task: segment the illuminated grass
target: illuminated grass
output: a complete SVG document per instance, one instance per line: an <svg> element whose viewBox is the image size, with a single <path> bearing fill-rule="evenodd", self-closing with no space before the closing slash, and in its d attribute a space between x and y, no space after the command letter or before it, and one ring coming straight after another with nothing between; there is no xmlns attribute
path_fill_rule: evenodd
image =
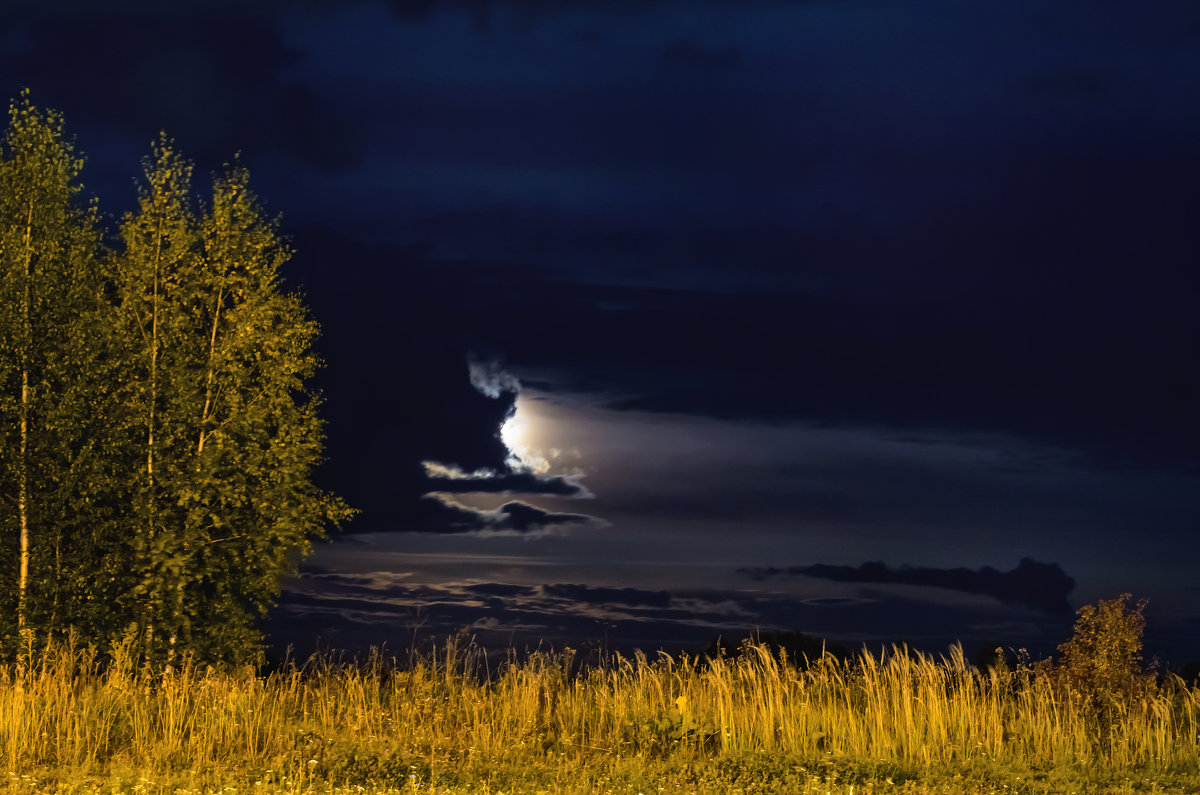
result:
<svg viewBox="0 0 1200 795"><path fill-rule="evenodd" d="M521 792L948 792L1200 792L1200 691L1171 676L1146 700L1124 706L1103 733L1085 701L1069 696L1045 673L1028 669L982 671L966 663L959 648L942 658L898 650L841 663L832 656L801 666L757 644L728 659L615 657L603 666L578 666L571 652L535 654L489 673L481 649L452 641L436 652L399 667L377 656L357 666L316 660L262 677L250 668L222 672L186 663L166 675L136 669L120 654L103 668L92 654L51 649L34 669L0 668L0 772L15 791L280 791Z"/></svg>

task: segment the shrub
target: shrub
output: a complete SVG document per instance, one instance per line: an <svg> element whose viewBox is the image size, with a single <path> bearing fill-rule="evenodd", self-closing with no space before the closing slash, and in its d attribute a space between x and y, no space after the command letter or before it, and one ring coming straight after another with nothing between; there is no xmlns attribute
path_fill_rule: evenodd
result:
<svg viewBox="0 0 1200 795"><path fill-rule="evenodd" d="M1059 680L1074 696L1089 705L1099 721L1102 735L1116 715L1153 694L1156 686L1153 674L1144 668L1141 653L1147 601L1143 599L1134 604L1129 593L1110 600L1101 600L1095 605L1085 605L1078 610L1072 638L1058 647L1061 657L1056 670Z"/></svg>

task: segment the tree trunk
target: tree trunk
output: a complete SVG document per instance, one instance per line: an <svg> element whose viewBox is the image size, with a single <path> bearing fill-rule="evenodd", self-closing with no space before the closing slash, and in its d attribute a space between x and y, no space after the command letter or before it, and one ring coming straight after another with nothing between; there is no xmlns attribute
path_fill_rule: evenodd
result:
<svg viewBox="0 0 1200 795"><path fill-rule="evenodd" d="M147 461L146 465L148 494L147 512L149 537L153 539L155 518L155 481L154 477L155 421L155 413L157 397L158 309L159 285L159 265L161 254L161 219L157 235L153 275L150 364L149 403L147 425Z"/></svg>
<svg viewBox="0 0 1200 795"><path fill-rule="evenodd" d="M210 411L213 394L215 348L224 290L219 287L215 304L207 367L205 386L205 398L200 419L198 438L196 466L196 473L199 474L201 470L201 457L203 453L206 437L205 429Z"/></svg>
<svg viewBox="0 0 1200 795"><path fill-rule="evenodd" d="M157 400L158 307L159 299L159 272L162 244L162 219L159 218L156 233L156 247L153 268L153 277L150 346L150 375L147 424L147 454L146 463L147 485L147 542L150 552L146 561L146 578L153 580L151 572L154 565L154 549L153 544L156 534L156 500L154 466L156 406ZM153 654L154 618L153 588L150 588L147 597L145 635L148 655Z"/></svg>
<svg viewBox="0 0 1200 795"><path fill-rule="evenodd" d="M21 390L19 428L18 505L20 536L20 550L18 584L18 630L24 630L27 624L27 596L30 556L28 474L29 465L28 459L29 405L29 349L31 342L31 329L32 225L34 204L32 195L29 200L29 208L25 233L25 253L24 286L22 306L23 338L21 346Z"/></svg>

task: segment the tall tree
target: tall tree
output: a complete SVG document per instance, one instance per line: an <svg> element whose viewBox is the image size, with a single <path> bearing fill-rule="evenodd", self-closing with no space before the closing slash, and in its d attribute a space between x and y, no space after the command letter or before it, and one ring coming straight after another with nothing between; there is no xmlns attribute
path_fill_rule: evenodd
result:
<svg viewBox="0 0 1200 795"><path fill-rule="evenodd" d="M319 400L304 389L319 363L311 347L318 330L298 296L282 290L278 272L292 254L279 234L276 220L267 217L250 185L249 172L236 162L216 177L201 228L203 259L195 294L202 299L191 316L199 321L190 339L200 342L191 402L194 479L180 501L187 508L185 536L195 545L187 552L191 591L184 612L190 624L203 615L221 615L222 632L191 637L191 645L216 656L229 656L255 639L254 621L274 603L280 573L309 548L310 540L321 535L326 524L349 517L345 505L314 487L311 474L321 456L324 430L316 412Z"/></svg>
<svg viewBox="0 0 1200 795"><path fill-rule="evenodd" d="M211 202L198 214L189 200L190 166L161 138L149 158L138 210L124 219L118 284L122 337L130 342L131 405L135 403L145 439L138 537L142 629L151 655L170 659L179 644L211 658L237 658L257 645L255 621L272 604L281 574L331 522L349 516L344 504L314 487L310 478L324 443L315 397L305 393L305 383L319 363L310 348L318 330L297 297L280 289L278 270L291 254L249 187L248 171L236 164L215 178Z"/></svg>
<svg viewBox="0 0 1200 795"><path fill-rule="evenodd" d="M126 462L138 484L132 528L135 611L140 634L150 654L157 652L161 636L170 637L177 631L171 613L180 546L179 518L173 495L178 489L177 465L181 443L176 390L188 388L188 314L199 252L197 224L190 197L192 165L177 154L168 139L161 136L143 165L145 181L139 192L138 209L126 215L119 230L123 248L115 259L116 337L123 349L125 364L121 391L125 394L130 436L141 437L139 463Z"/></svg>
<svg viewBox="0 0 1200 795"><path fill-rule="evenodd" d="M315 488L311 477L324 445L317 398L305 386L319 363L311 347L318 331L299 297L282 289L278 273L291 251L251 190L247 171L236 162L214 179L211 200L200 205L191 194L192 165L162 136L146 158L137 208L121 220L116 251L103 247L96 206L79 204L81 164L57 114L34 107L25 93L11 107L8 130L0 144L0 574L12 587L0 589L0 651L11 655L13 638L75 633L103 646L133 632L148 659L170 661L182 648L212 660L244 659L261 641L255 623L274 601L280 576L328 526L351 514L341 501Z"/></svg>
<svg viewBox="0 0 1200 795"><path fill-rule="evenodd" d="M97 265L98 240L95 208L78 205L80 160L64 133L61 115L34 107L27 92L10 106L9 123L0 152L0 494L0 525L6 573L13 585L6 615L16 618L8 632L53 624L58 613L70 609L61 601L67 576L63 552L81 521L65 508L71 492L78 486L81 466L87 458L85 405L89 402L85 375L93 348L76 340L93 332L86 325L96 318L102 293Z"/></svg>

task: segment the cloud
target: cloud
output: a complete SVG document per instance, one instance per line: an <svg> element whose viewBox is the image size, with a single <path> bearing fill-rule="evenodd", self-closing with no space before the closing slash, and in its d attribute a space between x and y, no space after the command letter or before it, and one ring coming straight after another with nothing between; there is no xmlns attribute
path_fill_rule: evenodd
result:
<svg viewBox="0 0 1200 795"><path fill-rule="evenodd" d="M881 562L868 562L857 567L820 564L782 568L770 567L745 568L738 570L756 580L782 575L789 576L799 575L840 582L858 583L919 585L987 595L1005 602L1024 604L1052 613L1069 612L1068 595L1076 583L1057 563L1041 563L1024 557L1013 571L1002 572L987 566L977 570L962 568L947 569L920 567L902 567L894 570Z"/></svg>
<svg viewBox="0 0 1200 795"><path fill-rule="evenodd" d="M1002 643L1024 646L1038 654L1049 652L1070 630L1070 614L1046 614L979 599L970 604L947 604L895 594L866 599L808 598L715 588L671 591L598 584L509 582L483 580L445 581L426 584L379 578L379 572L364 576L303 574L285 585L279 609L272 613L270 631L277 650L291 643L303 654L324 629L335 626L343 632L336 640L343 649L388 643L406 647L415 642L444 637L466 627L491 651L542 645L584 647L601 645L614 649L711 649L715 637L734 648L743 637L766 640L797 632L851 645L906 642L914 647L935 651L958 639L970 653Z"/></svg>
<svg viewBox="0 0 1200 795"><path fill-rule="evenodd" d="M432 532L465 533L515 533L520 534L535 533L566 525L579 525L598 526L604 524L599 518L584 514L550 512L521 501L510 501L493 510L477 509L458 502L448 495L432 493L424 496L426 503L434 507L434 514L426 529Z"/></svg>
<svg viewBox="0 0 1200 795"><path fill-rule="evenodd" d="M493 6L502 5L491 0L389 0L389 7L399 18L412 23L423 23L436 11L450 9L463 10L471 13L477 30L485 31L490 28ZM662 0L573 0L566 2L559 0L508 0L507 4L526 16L538 16L575 11L582 9L609 12L635 11L652 7Z"/></svg>
<svg viewBox="0 0 1200 795"><path fill-rule="evenodd" d="M424 258L421 250L367 244L326 228L302 227L292 236L297 254L289 266L289 281L300 286L311 302L312 313L323 321L318 347L326 365L313 381L324 397L323 415L328 419L327 453L330 464L322 470L323 485L363 511L347 529L353 533L394 532L423 523L428 506L419 498L430 490L422 461L448 461L464 472L504 471L510 454L497 432L513 411L515 394L509 392L490 399L473 386L465 370L463 341L450 330L464 328L471 308L463 302L455 272ZM392 289L379 275L395 271L404 272L405 290Z"/></svg>
<svg viewBox="0 0 1200 795"><path fill-rule="evenodd" d="M124 18L140 17L177 19L181 18L222 16L238 19L249 17L265 17L303 5L310 7L326 6L332 9L345 4L345 0L305 0L299 4L289 0L177 0L171 3L163 3L158 0L123 0L119 3L98 5L90 0L56 0L50 4L42 0L11 0L5 5L6 21L27 19L31 17L72 16L87 16L91 15Z"/></svg>
<svg viewBox="0 0 1200 795"><path fill-rule="evenodd" d="M465 480L470 481L483 480L496 477L497 473L493 470L484 468L471 472L467 472L455 465L447 465L436 461L426 460L421 463L427 477L431 479L445 480L450 481Z"/></svg>
<svg viewBox="0 0 1200 795"><path fill-rule="evenodd" d="M493 470L478 470L468 473L453 465L446 465L433 461L423 461L422 465L429 480L429 491L451 494L487 493L534 494L579 498L588 498L593 496L578 480L578 476L542 475L527 471L499 473Z"/></svg>
<svg viewBox="0 0 1200 795"><path fill-rule="evenodd" d="M592 587L580 584L556 584L543 586L542 591L546 596L565 599L574 602L590 604L616 604L634 607L647 607L668 608L671 603L671 594L663 589L655 591L633 588Z"/></svg>
<svg viewBox="0 0 1200 795"><path fill-rule="evenodd" d="M498 9L511 8L518 19L529 20L579 12L587 12L609 16L641 13L668 4L663 0L389 0L388 5L397 17L409 23L423 23L438 11L457 10L469 13L478 32L485 33L491 29L493 13ZM794 5L805 3L816 4L825 0L759 0L759 4ZM717 0L716 5L744 5L746 0Z"/></svg>
<svg viewBox="0 0 1200 795"><path fill-rule="evenodd" d="M234 21L221 9L197 5L164 12L136 6L115 14L107 5L82 8L76 13L29 13L24 38L26 46L6 59L4 85L33 86L34 100L61 109L74 129L98 125L113 128L147 146L160 129L177 138L181 150L200 161L200 173L238 153L283 152L298 163L329 174L356 166L365 151L364 131L339 109L340 98L289 78L288 72L304 55L282 36L275 20L259 6L230 8Z"/></svg>
<svg viewBox="0 0 1200 795"><path fill-rule="evenodd" d="M516 377L505 371L500 363L494 360L484 361L471 356L468 361L470 381L473 387L483 394L491 398L498 398L504 393L518 394L522 386Z"/></svg>
<svg viewBox="0 0 1200 795"><path fill-rule="evenodd" d="M1045 268L1046 286L1036 298L1010 291L953 301L908 301L898 292L893 302L846 296L807 296L781 290L776 294L729 294L612 286L545 286L516 297L500 311L480 299L471 322L493 331L493 340L540 374L543 392L604 391L610 409L770 421L797 418L825 423L1012 435L1043 445L1073 448L1108 466L1194 466L1200 428L1193 406L1200 387L1196 372L1174 365L1200 342L1178 297L1195 294L1194 273L1164 265L1164 290L1152 298L1170 305L1153 318L1134 301L1128 313L1092 308L1085 314L1061 314L1071 305L1064 275ZM532 331L502 318L537 316L536 330L584 325L588 335L540 335L531 346ZM1090 284L1101 292L1127 282L1116 267L1097 266ZM597 308L600 300L629 307L618 313ZM1012 270L1015 285L1024 275Z"/></svg>
<svg viewBox="0 0 1200 795"><path fill-rule="evenodd" d="M495 597L533 596L536 592L536 588L530 586L501 583L477 583L465 585L465 590L471 593Z"/></svg>
<svg viewBox="0 0 1200 795"><path fill-rule="evenodd" d="M539 468L529 467L517 448L511 448L504 472L488 466L470 472L460 466L427 459L421 462L427 481L426 505L434 507L425 524L426 529L435 532L515 533L521 534L542 533L559 526L603 524L598 518L583 514L550 512L521 501L511 501L493 510L473 508L455 500L452 494L532 494L589 499L593 494L579 483L580 475L546 475ZM469 353L468 369L471 385L478 393L494 400L503 399L506 423L515 417L515 400L521 389L520 381L495 360L483 360ZM493 433L500 439L502 433Z"/></svg>

